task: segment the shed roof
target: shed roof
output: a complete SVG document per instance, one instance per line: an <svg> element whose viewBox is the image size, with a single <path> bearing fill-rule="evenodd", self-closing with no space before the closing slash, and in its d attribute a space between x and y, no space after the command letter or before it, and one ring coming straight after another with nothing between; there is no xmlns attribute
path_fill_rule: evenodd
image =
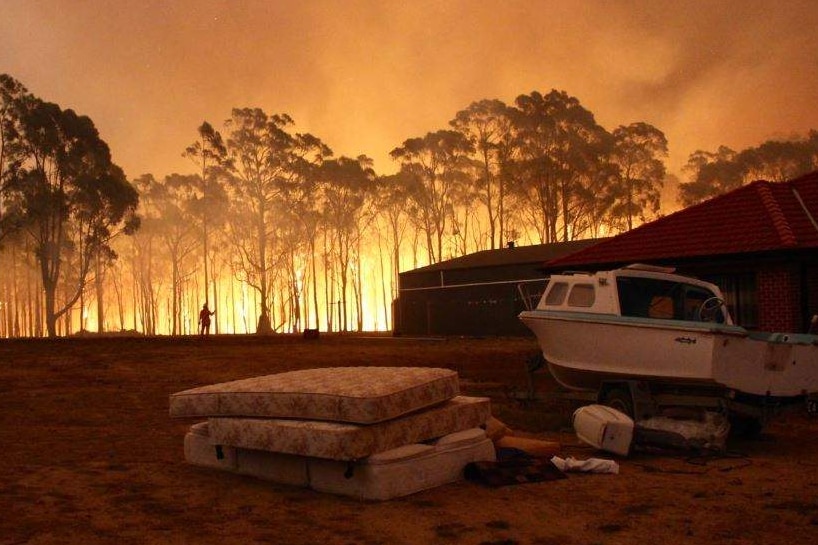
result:
<svg viewBox="0 0 818 545"><path fill-rule="evenodd" d="M728 193L679 211L594 245L549 261L545 264L547 269L631 262L673 260L777 251L813 249L818 247L818 171L783 183L775 183L759 180Z"/></svg>
<svg viewBox="0 0 818 545"><path fill-rule="evenodd" d="M508 247L494 250L485 250L400 273L401 275L419 273L503 266L521 264L539 264L582 249L607 239L588 239L563 242L523 246Z"/></svg>

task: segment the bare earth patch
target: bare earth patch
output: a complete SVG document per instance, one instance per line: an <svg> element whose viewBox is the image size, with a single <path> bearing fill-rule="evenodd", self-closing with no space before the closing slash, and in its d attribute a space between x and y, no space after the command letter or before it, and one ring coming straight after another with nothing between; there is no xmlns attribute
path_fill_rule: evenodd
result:
<svg viewBox="0 0 818 545"><path fill-rule="evenodd" d="M363 502L186 465L182 450L183 435L191 422L168 418L168 394L191 387L301 368L355 365L448 367L459 371L466 394L491 395L494 413L517 431L538 438L561 441L564 455L610 457L579 444L565 424L570 406L522 405L509 398L508 392L526 387L525 361L537 349L534 339L457 339L435 340L327 335L310 342L294 336L185 338L100 338L40 340L0 340L0 545L53 543L214 544L236 543L323 544L597 544L674 543L785 544L818 542L818 419L795 413L775 419L757 441L730 441L730 455L713 458L641 454L622 460L620 475L570 475L568 479L492 489L464 481L387 502Z"/></svg>

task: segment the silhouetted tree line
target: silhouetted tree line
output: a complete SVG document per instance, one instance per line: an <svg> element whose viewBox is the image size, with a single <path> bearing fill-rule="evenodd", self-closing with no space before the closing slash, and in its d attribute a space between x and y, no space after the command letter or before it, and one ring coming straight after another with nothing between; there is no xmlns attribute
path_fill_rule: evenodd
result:
<svg viewBox="0 0 818 545"><path fill-rule="evenodd" d="M215 332L298 331L310 327L333 331L363 330L365 317L375 318L374 327L389 328L399 271L515 241L522 243L556 242L622 232L657 215L664 177L667 140L661 130L641 121L606 131L577 99L561 91L520 95L511 106L497 100L481 100L456 113L447 128L406 140L390 154L400 167L398 173L378 176L369 157L338 157L315 135L294 131L294 122L287 114L269 114L258 108L236 108L220 126L204 121L183 153L193 172L156 178L148 173L128 182L89 119L36 98L9 75L1 75L0 84L0 330L2 336L66 334L86 329L92 314L98 329L180 334L195 332L197 311L204 302L216 309ZM759 177L785 179L815 168L815 133L805 140L771 141L738 154L722 147L715 155L699 151L691 155L679 197L686 205Z"/></svg>
<svg viewBox="0 0 818 545"><path fill-rule="evenodd" d="M690 155L685 171L689 178L688 182L680 184L679 202L686 207L730 191L752 181L762 179L775 182L780 182L795 178L818 169L818 131L812 129L805 138L793 138L786 140L769 140L756 147L751 147L739 152L733 150L725 146L720 146L716 152L696 151Z"/></svg>

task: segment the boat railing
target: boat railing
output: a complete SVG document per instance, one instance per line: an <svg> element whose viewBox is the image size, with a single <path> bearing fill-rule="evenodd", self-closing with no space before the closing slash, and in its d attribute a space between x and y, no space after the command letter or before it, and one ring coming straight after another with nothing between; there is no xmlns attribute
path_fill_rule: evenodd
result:
<svg viewBox="0 0 818 545"><path fill-rule="evenodd" d="M526 311L530 311L534 309L539 301L541 294L534 294L532 295L529 291L529 284L523 283L517 283L517 290L523 303L523 305Z"/></svg>

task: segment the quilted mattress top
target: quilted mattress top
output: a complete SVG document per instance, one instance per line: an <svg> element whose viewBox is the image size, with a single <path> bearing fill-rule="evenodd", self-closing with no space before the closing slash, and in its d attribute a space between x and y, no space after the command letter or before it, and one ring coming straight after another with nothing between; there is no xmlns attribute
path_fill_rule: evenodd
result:
<svg viewBox="0 0 818 545"><path fill-rule="evenodd" d="M346 461L361 459L376 453L411 444L425 441L483 425L490 415L490 400L486 398L458 396L439 405L398 418L370 425L365 425L311 420L244 418L209 418L210 441L214 444L250 449Z"/></svg>
<svg viewBox="0 0 818 545"><path fill-rule="evenodd" d="M203 417L239 416L246 417L291 418L367 424L385 421L449 400L459 394L458 374L450 369L411 367L336 367L309 369L256 377L195 388L175 393L170 396L170 416L175 417Z"/></svg>

